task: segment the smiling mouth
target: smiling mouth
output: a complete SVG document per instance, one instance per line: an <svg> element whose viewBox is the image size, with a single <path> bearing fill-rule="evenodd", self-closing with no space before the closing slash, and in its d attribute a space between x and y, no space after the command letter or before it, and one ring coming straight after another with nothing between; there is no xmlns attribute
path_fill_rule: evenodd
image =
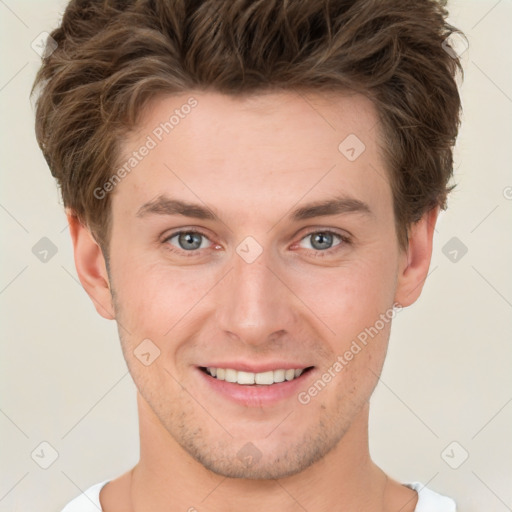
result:
<svg viewBox="0 0 512 512"><path fill-rule="evenodd" d="M246 372L228 368L200 367L198 368L211 377L228 382L247 386L264 385L271 385L293 380L297 379L315 367L311 366L306 368L296 369L279 369L258 373Z"/></svg>

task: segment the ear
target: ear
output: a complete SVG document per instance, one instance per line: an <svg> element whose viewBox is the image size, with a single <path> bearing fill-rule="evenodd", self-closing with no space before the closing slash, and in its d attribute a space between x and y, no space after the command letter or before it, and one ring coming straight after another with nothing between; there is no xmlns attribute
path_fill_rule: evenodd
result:
<svg viewBox="0 0 512 512"><path fill-rule="evenodd" d="M83 287L93 302L98 313L103 317L110 320L115 318L109 280L104 257L100 247L86 226L83 225L72 211L68 209L66 213L74 250L74 260L78 276Z"/></svg>
<svg viewBox="0 0 512 512"><path fill-rule="evenodd" d="M409 232L409 239L407 251L402 252L397 281L397 286L395 294L395 302L399 303L403 308L414 303L420 295L429 270L432 252L433 242L433 235L440 208L437 206L424 214L422 218L411 226Z"/></svg>

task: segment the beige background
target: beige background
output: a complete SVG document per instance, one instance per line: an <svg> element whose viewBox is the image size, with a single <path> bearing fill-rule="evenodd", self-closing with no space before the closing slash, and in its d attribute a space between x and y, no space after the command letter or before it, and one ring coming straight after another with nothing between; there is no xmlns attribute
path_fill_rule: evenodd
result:
<svg viewBox="0 0 512 512"><path fill-rule="evenodd" d="M460 0L451 4L451 21L466 32L471 46L464 56L466 75L462 90L464 109L463 125L456 150L456 180L459 184L437 226L430 274L419 302L398 315L393 325L391 345L381 381L372 399L371 450L375 461L399 481L420 481L457 500L460 512L512 510L512 321L512 227L512 79L511 36L512 4L509 0L495 1ZM29 90L40 60L30 44L42 32L53 29L65 1L1 0L0 9L1 56L0 103L2 122L0 220L3 243L0 289L2 325L0 428L0 511L59 511L67 501L94 483L117 476L138 461L138 432L134 387L121 354L115 324L98 316L76 277L67 225L56 186L35 141ZM44 264L31 250L42 237L50 238L58 252ZM443 248L454 236L469 249L454 263L443 252ZM58 459L46 470L37 464L50 461L51 449L40 443L47 442L58 452ZM470 455L457 469L449 467L459 465L466 452Z"/></svg>

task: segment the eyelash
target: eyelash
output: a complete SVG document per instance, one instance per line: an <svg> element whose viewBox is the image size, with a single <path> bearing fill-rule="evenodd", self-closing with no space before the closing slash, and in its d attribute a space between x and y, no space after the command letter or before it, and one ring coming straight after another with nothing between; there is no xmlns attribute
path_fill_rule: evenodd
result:
<svg viewBox="0 0 512 512"><path fill-rule="evenodd" d="M333 235L341 240L341 242L332 248L321 251L322 250L311 250L317 255L321 257L325 257L324 254L330 255L343 247L352 243L350 238L335 231L329 230L319 230L317 229L306 234L299 240L301 241L309 236L319 233ZM195 233L202 236L211 242L207 235L202 232L202 231L191 228L191 229L176 231L168 236L161 242L165 244L166 249L179 255L183 255L186 257L197 257L201 251L199 249L188 251L178 249L168 243L170 239L171 239L178 235L185 233Z"/></svg>

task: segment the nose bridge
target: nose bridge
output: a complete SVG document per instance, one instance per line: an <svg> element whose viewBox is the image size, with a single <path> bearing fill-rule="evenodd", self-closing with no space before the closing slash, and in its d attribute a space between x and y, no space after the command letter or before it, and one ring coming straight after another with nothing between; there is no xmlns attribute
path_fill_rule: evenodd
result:
<svg viewBox="0 0 512 512"><path fill-rule="evenodd" d="M291 292L276 275L280 272L273 269L270 251L262 251L253 262L244 256L243 252L233 254L232 269L217 291L216 316L220 330L236 335L243 342L254 345L268 343L270 337L280 331L286 331L291 329L294 319L293 302L290 296Z"/></svg>

